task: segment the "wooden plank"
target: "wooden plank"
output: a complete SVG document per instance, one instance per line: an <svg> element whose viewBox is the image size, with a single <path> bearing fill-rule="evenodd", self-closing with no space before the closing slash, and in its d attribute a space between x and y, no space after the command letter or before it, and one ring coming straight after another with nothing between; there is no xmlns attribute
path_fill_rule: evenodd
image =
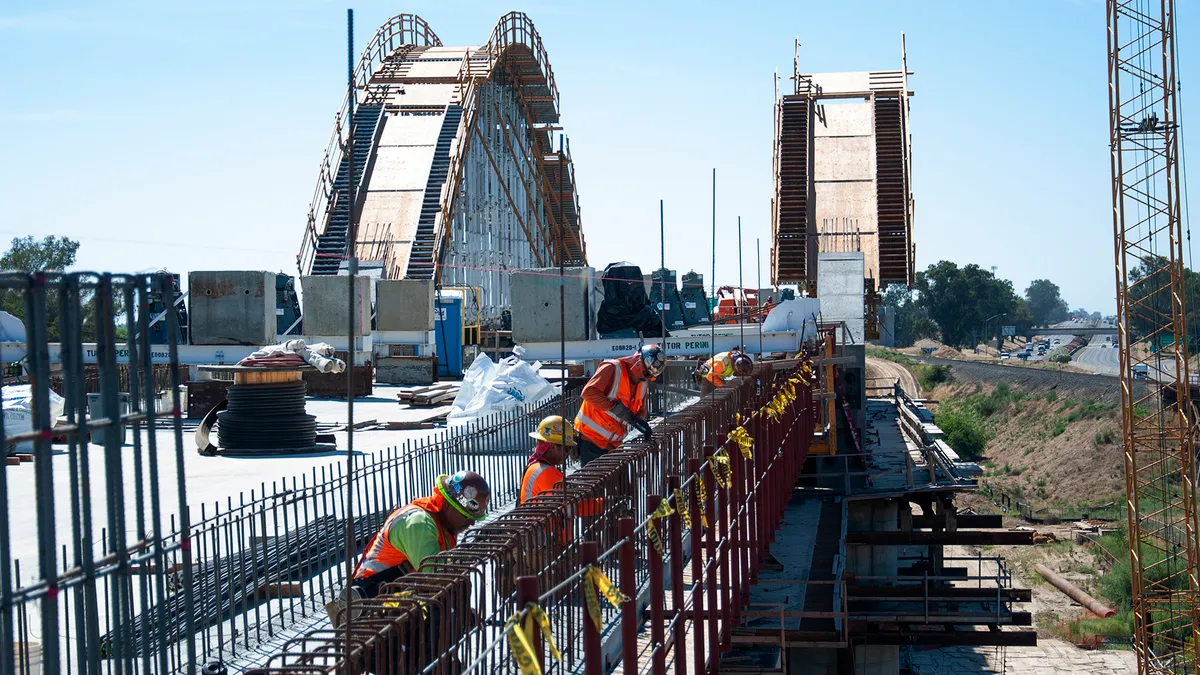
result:
<svg viewBox="0 0 1200 675"><path fill-rule="evenodd" d="M234 384L246 384L250 385L259 384L273 384L297 381L302 379L302 373L297 370L282 370L278 372L234 372Z"/></svg>
<svg viewBox="0 0 1200 675"><path fill-rule="evenodd" d="M6 456L6 466L16 466L21 464L19 457L13 456Z"/></svg>
<svg viewBox="0 0 1200 675"><path fill-rule="evenodd" d="M956 516L956 526L960 529L996 529L1004 527L1002 514L965 514ZM924 516L914 515L912 519L914 528L928 529L937 526L944 527L944 519L933 516Z"/></svg>
<svg viewBox="0 0 1200 675"><path fill-rule="evenodd" d="M856 637L856 643L872 645L915 645L940 646L1037 646L1037 631L911 631L904 631L868 634Z"/></svg>
<svg viewBox="0 0 1200 675"><path fill-rule="evenodd" d="M852 583L848 587L849 601L883 601L924 600L924 593L921 585L885 586L864 586ZM997 595L996 589L957 587L935 588L930 590L930 599L941 600L972 601L995 602ZM1015 602L1031 602L1031 588L1006 588L1000 590L999 595L1002 599Z"/></svg>
<svg viewBox="0 0 1200 675"><path fill-rule="evenodd" d="M368 427L375 426L379 422L375 419L371 419L360 422L357 422L352 426L353 429L358 430ZM347 431L351 427L343 424L327 430L325 433L328 434Z"/></svg>
<svg viewBox="0 0 1200 675"><path fill-rule="evenodd" d="M846 544L897 545L971 545L975 546L988 545L1032 545L1034 532L1030 531L1001 531L968 530L955 532L893 531L870 531L848 532L846 536Z"/></svg>
<svg viewBox="0 0 1200 675"><path fill-rule="evenodd" d="M431 422L390 421L384 424L384 428L388 430L408 430L431 429L437 428L435 424Z"/></svg>

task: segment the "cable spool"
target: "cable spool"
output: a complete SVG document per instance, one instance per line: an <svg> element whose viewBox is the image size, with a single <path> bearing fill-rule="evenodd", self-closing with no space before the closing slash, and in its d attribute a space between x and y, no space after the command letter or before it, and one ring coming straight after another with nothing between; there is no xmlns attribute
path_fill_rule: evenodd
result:
<svg viewBox="0 0 1200 675"><path fill-rule="evenodd" d="M227 409L217 414L218 445L223 449L237 451L302 452L314 450L316 443L316 417L305 413L305 396L308 386L301 380L268 384L233 384L227 390Z"/></svg>

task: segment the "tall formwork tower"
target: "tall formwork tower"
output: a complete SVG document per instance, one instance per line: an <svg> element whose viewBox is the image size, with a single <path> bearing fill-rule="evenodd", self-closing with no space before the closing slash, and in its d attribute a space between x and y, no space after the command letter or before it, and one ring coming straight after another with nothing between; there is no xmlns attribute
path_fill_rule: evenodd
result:
<svg viewBox="0 0 1200 675"><path fill-rule="evenodd" d="M1200 668L1200 644L1195 457L1196 414L1190 397L1185 315L1188 301L1184 284L1183 230L1180 216L1179 137L1174 10L1172 0L1111 0L1107 3L1109 60L1110 129L1117 298L1123 414L1124 452L1134 615L1139 673L1197 673ZM1155 382L1139 388L1138 373L1145 372Z"/></svg>
<svg viewBox="0 0 1200 675"><path fill-rule="evenodd" d="M775 187L772 206L771 280L775 284L798 284L816 295L816 254L824 252L862 252L868 286L879 291L894 282L911 286L914 266L913 203L911 192L911 143L906 60L902 52L901 70L808 74L800 73L798 57L793 63L793 92L777 98L775 113L774 177Z"/></svg>
<svg viewBox="0 0 1200 675"><path fill-rule="evenodd" d="M587 265L570 145L564 141L560 119L560 96L546 49L529 16L511 11L500 18L483 46L446 46L421 17L402 13L384 23L365 47L354 71L353 99L343 100L320 168L296 265L301 275L343 274L352 248L362 263L378 267L384 279L416 279L444 287L477 287L482 317L496 321L510 305L509 271L522 268Z"/></svg>

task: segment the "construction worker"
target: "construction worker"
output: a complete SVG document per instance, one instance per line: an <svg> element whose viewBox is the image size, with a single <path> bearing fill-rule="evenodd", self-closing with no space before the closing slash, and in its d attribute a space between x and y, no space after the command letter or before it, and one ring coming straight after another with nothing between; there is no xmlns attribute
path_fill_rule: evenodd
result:
<svg viewBox="0 0 1200 675"><path fill-rule="evenodd" d="M753 371L753 361L738 349L728 351L717 354L707 361L699 365L693 373L693 377L703 396L710 393L716 388L722 387L726 379L733 376L749 376Z"/></svg>
<svg viewBox="0 0 1200 675"><path fill-rule="evenodd" d="M472 471L459 471L451 476L442 475L437 478L432 494L417 499L392 511L379 531L369 543L352 576L351 591L359 598L370 598L378 595L383 585L419 569L424 560L455 547L457 537L472 524L484 519L490 499L490 487L482 476Z"/></svg>
<svg viewBox="0 0 1200 675"><path fill-rule="evenodd" d="M632 427L649 439L654 436L645 418L648 383L665 371L666 359L664 351L657 345L649 343L630 356L604 361L584 388L582 394L583 402L574 422L574 427L579 436L578 440L581 464L585 466L605 453L619 446Z"/></svg>
<svg viewBox="0 0 1200 675"><path fill-rule="evenodd" d="M563 474L557 467L564 462L565 448L577 447L575 428L566 424L562 416L554 415L543 419L536 430L529 435L537 441L523 477L519 500L522 505L537 495L548 491L563 482Z"/></svg>

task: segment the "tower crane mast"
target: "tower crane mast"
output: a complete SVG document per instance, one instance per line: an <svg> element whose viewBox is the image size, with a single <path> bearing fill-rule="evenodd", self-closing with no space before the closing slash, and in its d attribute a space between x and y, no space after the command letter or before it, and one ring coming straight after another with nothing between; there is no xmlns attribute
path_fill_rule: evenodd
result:
<svg viewBox="0 0 1200 675"><path fill-rule="evenodd" d="M1172 0L1107 0L1109 58L1110 138L1124 455L1135 636L1139 675L1200 672L1200 585L1197 578L1196 446L1197 419L1190 395L1182 223L1180 218L1179 141L1174 4ZM1149 382L1134 377L1137 372L1150 373Z"/></svg>

